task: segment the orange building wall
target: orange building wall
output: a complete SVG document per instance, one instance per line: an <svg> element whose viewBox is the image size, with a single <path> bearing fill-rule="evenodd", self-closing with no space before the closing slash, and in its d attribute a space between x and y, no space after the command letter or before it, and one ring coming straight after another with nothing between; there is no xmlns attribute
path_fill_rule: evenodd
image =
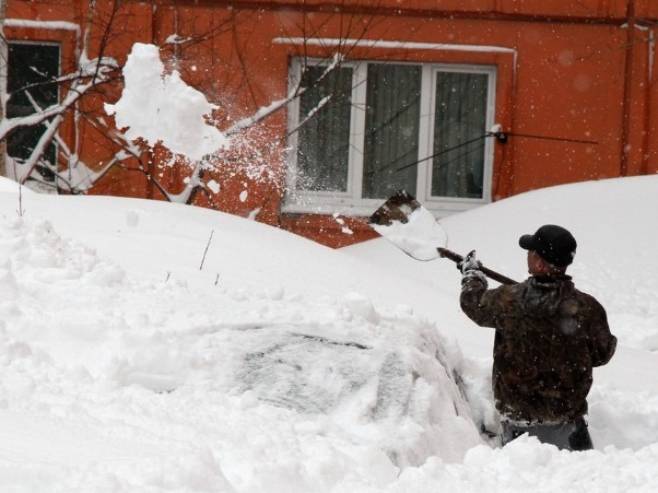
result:
<svg viewBox="0 0 658 493"><path fill-rule="evenodd" d="M357 48L349 52L351 58L496 65L497 69L496 121L513 134L592 141L581 143L514 136L505 144L495 144L493 193L495 199L550 185L594 179L658 172L658 93L656 89L655 46L656 27L636 27L629 37L627 25L628 4L627 0L545 0L541 2L512 0L444 0L439 5L433 0L327 2L322 0L290 1L238 1L199 0L186 2L123 2L121 31L111 42L109 52L123 63L133 41L162 43L172 32L184 37L215 31L203 41L182 49L171 47L163 49L171 68L179 68L185 81L206 93L209 99L223 108L218 116L225 126L286 95L290 57L301 55L299 46L272 43L273 38L301 36L378 39L417 42L499 46L514 49L516 53L497 53ZM196 203L242 215L260 207L258 219L338 247L373 236L360 219L347 220L352 233L346 234L332 216L280 214L286 163L280 152L285 148L286 114L281 110L256 129L261 143L278 143L279 150L268 150L273 179L259 181L233 168L215 176L223 185L219 198L198 197ZM52 2L9 0L9 17L82 21L86 2L61 0L55 8ZM116 169L101 181L95 193L163 198L141 174ZM101 165L115 152L92 128L82 127L84 160ZM639 22L658 19L658 3L650 0L636 0L633 13ZM37 30L7 29L8 38L54 36ZM162 180L174 190L182 188L182 175L172 169ZM334 49L307 47L307 56L330 56ZM166 159L166 151L155 149L149 158ZM247 187L250 194L243 203L238 194ZM622 170L625 134L627 168ZM63 52L71 57L70 39ZM108 8L109 0L98 2ZM340 6L346 13L335 13ZM91 100L90 109L99 103Z"/></svg>

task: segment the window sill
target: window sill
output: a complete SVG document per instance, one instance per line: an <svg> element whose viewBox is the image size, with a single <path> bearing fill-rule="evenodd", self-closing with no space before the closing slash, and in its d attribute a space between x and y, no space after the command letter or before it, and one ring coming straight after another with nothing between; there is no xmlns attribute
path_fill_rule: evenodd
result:
<svg viewBox="0 0 658 493"><path fill-rule="evenodd" d="M385 199L367 199L355 200L351 198L329 197L311 197L307 195L296 200L286 200L282 206L282 214L309 214L330 215L337 214L342 216L359 217L365 217L369 216L384 203ZM447 198L424 201L423 205L433 213L435 217L439 218L466 211L490 203L484 199L471 199Z"/></svg>

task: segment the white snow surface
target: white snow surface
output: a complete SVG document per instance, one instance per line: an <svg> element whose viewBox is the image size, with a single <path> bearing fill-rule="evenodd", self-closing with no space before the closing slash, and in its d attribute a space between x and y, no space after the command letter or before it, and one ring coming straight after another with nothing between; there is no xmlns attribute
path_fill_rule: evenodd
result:
<svg viewBox="0 0 658 493"><path fill-rule="evenodd" d="M648 224L656 224L658 176L571 185L530 193L443 220L449 248L462 253L476 247L484 264L522 280L525 254L516 244L518 236L550 221L570 228L580 243L573 272L577 286L597 297L604 305L621 346L611 364L596 372L590 399L590 424L596 451L568 453L524 436L504 449L478 435L477 426L496 427L490 388L492 331L476 327L458 311L459 275L450 261L416 262L381 239L335 251L271 227L213 211L168 203L106 197L52 197L32 193L23 196L24 218L17 217L17 193L8 186L0 186L0 491L102 492L221 491L249 492L604 491L655 491L658 484L658 359L655 330L658 325L658 265L651 259L658 235ZM198 270L211 232L215 230L202 269Z"/></svg>
<svg viewBox="0 0 658 493"><path fill-rule="evenodd" d="M400 468L422 465L430 455L459 462L470 447L483 443L461 391L452 378L460 360L457 349L441 337L434 325L400 304L375 309L359 279L375 276L377 270L335 251L271 227L212 211L157 202L99 197L53 197L31 194L24 202L25 218L16 217L17 194L0 192L0 259L0 315L0 485L38 491L90 491L329 491L354 475L380 488L395 480ZM210 230L215 230L202 271L198 270ZM315 279L325 279L319 289L307 288Z"/></svg>
<svg viewBox="0 0 658 493"><path fill-rule="evenodd" d="M205 95L185 83L176 69L167 74L159 55L159 48L153 44L135 43L123 69L124 81L124 88L120 99L113 105L105 104L106 112L115 116L117 128L126 128L125 135L131 141L141 138L151 145L161 142L173 153L186 156L193 161L197 161L227 145L228 139L216 128L206 121L215 107L207 101Z"/></svg>

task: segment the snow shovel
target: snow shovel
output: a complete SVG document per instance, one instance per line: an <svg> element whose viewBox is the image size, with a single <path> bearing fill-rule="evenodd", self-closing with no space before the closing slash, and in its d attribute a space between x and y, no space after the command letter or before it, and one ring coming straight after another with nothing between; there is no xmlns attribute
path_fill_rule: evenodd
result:
<svg viewBox="0 0 658 493"><path fill-rule="evenodd" d="M447 236L444 230L436 221L433 215L412 196L402 189L397 192L370 216L368 223L374 230L412 258L422 261L428 261L440 258L446 258L456 263L462 261L464 257L443 247L447 242ZM488 268L481 266L481 272L491 279L503 284L516 284L517 282Z"/></svg>

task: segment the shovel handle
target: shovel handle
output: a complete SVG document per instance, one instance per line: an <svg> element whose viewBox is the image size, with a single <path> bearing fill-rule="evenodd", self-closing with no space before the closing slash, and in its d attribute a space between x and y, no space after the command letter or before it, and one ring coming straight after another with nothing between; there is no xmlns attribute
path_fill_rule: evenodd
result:
<svg viewBox="0 0 658 493"><path fill-rule="evenodd" d="M483 266L479 270L483 273L483 274L491 279L496 281L502 284L510 285L518 283L516 281ZM450 250L440 247L436 249L441 257L451 260L456 263L461 262L464 257Z"/></svg>

